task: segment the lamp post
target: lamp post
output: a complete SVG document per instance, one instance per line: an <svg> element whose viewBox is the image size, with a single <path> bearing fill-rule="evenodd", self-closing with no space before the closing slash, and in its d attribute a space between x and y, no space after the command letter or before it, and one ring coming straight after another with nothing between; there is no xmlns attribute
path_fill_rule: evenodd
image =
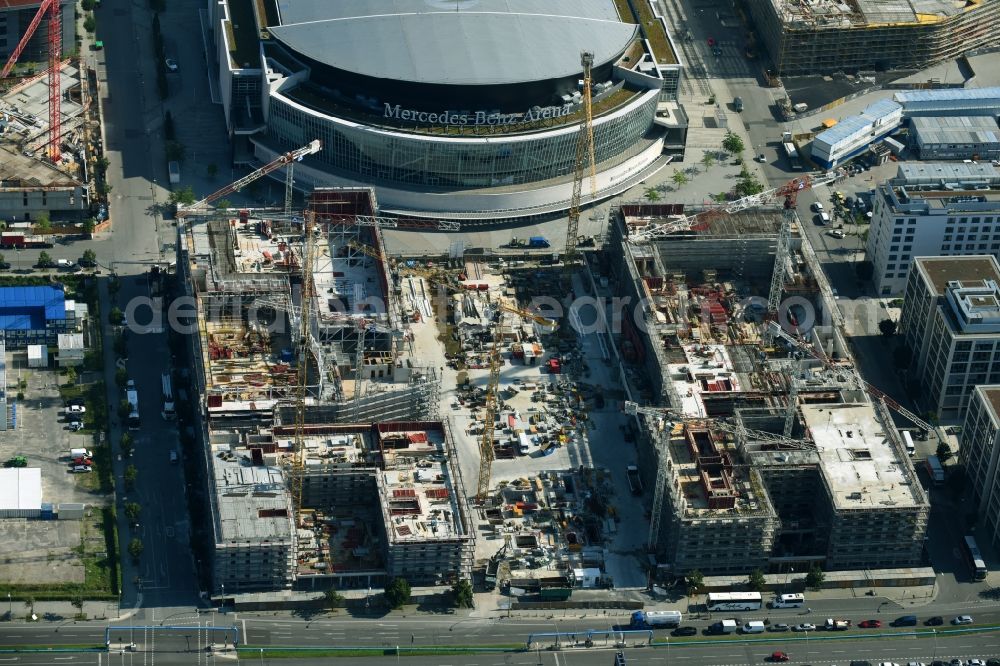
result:
<svg viewBox="0 0 1000 666"><path fill-rule="evenodd" d="M12 597L10 592L7 593L8 598L9 608L8 613L8 617L12 619Z"/></svg>
<svg viewBox="0 0 1000 666"><path fill-rule="evenodd" d="M224 583L222 583L221 586L221 595L222 593L221 599L220 608L223 613L225 612L225 590Z"/></svg>

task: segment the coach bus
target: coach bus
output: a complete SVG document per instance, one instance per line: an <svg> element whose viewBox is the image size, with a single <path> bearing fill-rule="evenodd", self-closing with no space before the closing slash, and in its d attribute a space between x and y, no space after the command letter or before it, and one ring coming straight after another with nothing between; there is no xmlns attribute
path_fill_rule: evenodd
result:
<svg viewBox="0 0 1000 666"><path fill-rule="evenodd" d="M731 592L727 593L708 593L707 608L708 611L729 611L752 610L760 610L762 603L762 595L758 592Z"/></svg>
<svg viewBox="0 0 1000 666"><path fill-rule="evenodd" d="M983 580L986 578L988 571L977 544L973 536L969 535L964 537L964 551L975 580Z"/></svg>
<svg viewBox="0 0 1000 666"><path fill-rule="evenodd" d="M804 595L800 594L790 593L777 595L771 603L771 608L795 608L804 606L805 600Z"/></svg>

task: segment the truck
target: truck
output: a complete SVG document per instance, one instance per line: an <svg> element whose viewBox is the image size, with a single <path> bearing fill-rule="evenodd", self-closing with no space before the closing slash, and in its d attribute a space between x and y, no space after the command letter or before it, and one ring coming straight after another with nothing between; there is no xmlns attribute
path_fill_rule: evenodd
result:
<svg viewBox="0 0 1000 666"><path fill-rule="evenodd" d="M933 485L938 486L944 483L945 479L945 474L944 469L936 455L928 455L925 465L930 478Z"/></svg>
<svg viewBox="0 0 1000 666"><path fill-rule="evenodd" d="M909 430L901 430L905 448L909 457L913 457L915 454L915 445Z"/></svg>
<svg viewBox="0 0 1000 666"><path fill-rule="evenodd" d="M709 628L710 633L717 634L732 634L736 632L738 628L738 622L734 619L726 619L713 623Z"/></svg>
<svg viewBox="0 0 1000 666"><path fill-rule="evenodd" d="M127 419L128 428L131 430L139 430L140 420L138 406L138 399L137 390L133 388L129 388L126 392L126 397L129 407L129 413Z"/></svg>
<svg viewBox="0 0 1000 666"><path fill-rule="evenodd" d="M668 627L675 627L679 626L682 620L682 613L679 611L644 611L640 610L632 613L631 618L631 628L636 629Z"/></svg>
<svg viewBox="0 0 1000 666"><path fill-rule="evenodd" d="M792 169L792 171L802 171L802 160L799 159L799 152L796 148L790 137L786 142L782 136L781 147L785 150L785 154L788 158L788 164Z"/></svg>
<svg viewBox="0 0 1000 666"><path fill-rule="evenodd" d="M827 631L847 631L851 626L851 621L846 619L834 618L827 618L824 626Z"/></svg>
<svg viewBox="0 0 1000 666"><path fill-rule="evenodd" d="M550 244L548 240L544 237L540 236L531 236L528 241L528 248L549 248Z"/></svg>
<svg viewBox="0 0 1000 666"><path fill-rule="evenodd" d="M164 420L172 420L176 419L176 413L175 404L170 373L164 373L161 377L161 386L162 392L163 408L161 413Z"/></svg>
<svg viewBox="0 0 1000 666"><path fill-rule="evenodd" d="M94 454L90 450L83 448L72 448L70 451L70 458L74 459L79 458L92 458Z"/></svg>
<svg viewBox="0 0 1000 666"><path fill-rule="evenodd" d="M628 465L626 469L627 477L631 492L634 495L641 495L643 491L643 486L637 465Z"/></svg>

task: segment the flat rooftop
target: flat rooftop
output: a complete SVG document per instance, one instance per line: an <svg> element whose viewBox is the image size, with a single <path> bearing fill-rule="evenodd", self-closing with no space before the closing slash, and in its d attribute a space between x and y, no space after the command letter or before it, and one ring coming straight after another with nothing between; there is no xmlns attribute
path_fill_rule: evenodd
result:
<svg viewBox="0 0 1000 666"><path fill-rule="evenodd" d="M42 492L41 481L41 470L37 468L2 468L0 472L0 511L12 511L23 510L38 511L41 507Z"/></svg>
<svg viewBox="0 0 1000 666"><path fill-rule="evenodd" d="M685 416L704 417L708 414L701 396L705 393L740 391L743 389L728 351L724 345L714 344L685 344L682 348L686 359L686 363L672 363L667 366L669 380L681 403L680 408Z"/></svg>
<svg viewBox="0 0 1000 666"><path fill-rule="evenodd" d="M811 434L820 460L820 470L830 488L835 506L839 509L862 509L903 507L915 504L915 498L909 486L913 478L905 471L906 460L900 459L899 453L889 440L882 424L876 417L873 407L866 404L824 404L820 405L801 405L801 411L805 426Z"/></svg>
<svg viewBox="0 0 1000 666"><path fill-rule="evenodd" d="M911 124L917 135L919 144L993 144L1000 143L1000 132L996 119L990 116L918 116L911 119Z"/></svg>
<svg viewBox="0 0 1000 666"><path fill-rule="evenodd" d="M995 258L989 255L949 257L916 257L915 262L917 267L929 280L937 296L944 295L950 281L959 281L970 286L974 282L982 282L986 280L991 280L1000 284L1000 269Z"/></svg>
<svg viewBox="0 0 1000 666"><path fill-rule="evenodd" d="M213 464L218 513L216 519L219 526L219 535L222 542L261 542L266 541L289 542L293 539L292 521L289 515L290 501L281 470L275 467L250 464L246 450L233 451L229 445L213 445Z"/></svg>
<svg viewBox="0 0 1000 666"><path fill-rule="evenodd" d="M919 24L933 23L947 17L959 15L967 9L966 5L943 0L859 0L855 3L845 3L838 0L814 0L808 3L796 2L792 0L771 0L781 17L798 28L831 29L881 24Z"/></svg>
<svg viewBox="0 0 1000 666"><path fill-rule="evenodd" d="M1000 425L1000 385L994 385L982 386L977 386L975 390L980 392L986 399L987 403L991 409L994 421Z"/></svg>

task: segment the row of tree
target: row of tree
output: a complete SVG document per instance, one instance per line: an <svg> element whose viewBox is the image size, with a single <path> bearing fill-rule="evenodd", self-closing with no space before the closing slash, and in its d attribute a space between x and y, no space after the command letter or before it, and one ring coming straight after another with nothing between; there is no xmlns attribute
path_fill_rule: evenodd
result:
<svg viewBox="0 0 1000 666"><path fill-rule="evenodd" d="M694 570L685 577L688 596L694 596L702 590L704 585L704 574L698 570ZM749 589L760 592L765 590L767 586L766 576L760 568L751 571L745 584ZM825 580L825 574L819 566L815 565L806 573L805 586L809 589L819 589Z"/></svg>

